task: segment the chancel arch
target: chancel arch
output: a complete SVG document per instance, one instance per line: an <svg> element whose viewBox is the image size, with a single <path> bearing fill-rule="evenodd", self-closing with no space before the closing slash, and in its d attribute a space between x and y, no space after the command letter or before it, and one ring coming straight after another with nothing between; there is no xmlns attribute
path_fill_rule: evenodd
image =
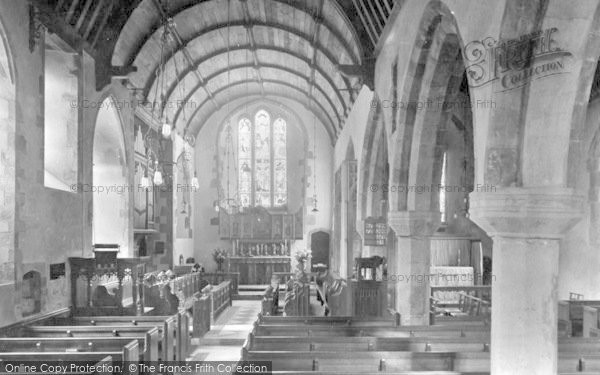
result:
<svg viewBox="0 0 600 375"><path fill-rule="evenodd" d="M130 192L128 176L127 156L121 118L114 99L109 96L102 103L98 112L94 133L93 154L93 184L90 188L93 193L93 243L98 244L114 244L119 245L121 249L119 256L129 256L130 218L129 206L130 202Z"/></svg>

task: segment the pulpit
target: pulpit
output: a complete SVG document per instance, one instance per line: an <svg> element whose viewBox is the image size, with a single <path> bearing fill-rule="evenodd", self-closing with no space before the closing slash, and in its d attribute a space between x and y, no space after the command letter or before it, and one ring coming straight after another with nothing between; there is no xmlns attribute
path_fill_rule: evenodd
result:
<svg viewBox="0 0 600 375"><path fill-rule="evenodd" d="M142 315L144 311L144 301L142 281L145 273L145 263L138 258L117 258L118 249L111 246L95 246L95 258L85 258L75 257L69 258L71 285L71 301L74 315ZM98 306L94 304L93 298L97 290L108 290L102 283L116 286L114 295L108 295L115 302L104 306ZM130 284L130 290L125 290L124 284ZM125 304L123 298L127 297Z"/></svg>
<svg viewBox="0 0 600 375"><path fill-rule="evenodd" d="M357 278L351 282L352 288L353 312L353 316L383 316L387 307L387 283L384 279L385 258L374 256L369 258L356 258L355 263Z"/></svg>

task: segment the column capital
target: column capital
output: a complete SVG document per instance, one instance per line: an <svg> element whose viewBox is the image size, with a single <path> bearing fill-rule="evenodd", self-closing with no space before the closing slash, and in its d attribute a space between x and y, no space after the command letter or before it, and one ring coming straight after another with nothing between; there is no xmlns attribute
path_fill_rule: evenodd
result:
<svg viewBox="0 0 600 375"><path fill-rule="evenodd" d="M432 211L390 211L388 214L388 224L395 233L397 237L410 237L431 236L438 228L440 224L441 216L440 212Z"/></svg>
<svg viewBox="0 0 600 375"><path fill-rule="evenodd" d="M487 232L491 236L498 236L528 238L538 238L559 239L583 217L585 199L583 195L576 195L573 189L567 188L541 188L499 188L492 192L474 192L470 194L470 218Z"/></svg>

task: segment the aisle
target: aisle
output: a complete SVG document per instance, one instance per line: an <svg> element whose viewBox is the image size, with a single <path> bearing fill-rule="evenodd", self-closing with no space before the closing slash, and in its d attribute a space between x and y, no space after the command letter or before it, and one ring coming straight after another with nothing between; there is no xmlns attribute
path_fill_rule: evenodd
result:
<svg viewBox="0 0 600 375"><path fill-rule="evenodd" d="M203 338L197 339L192 339L192 353L189 355L188 360L195 361L237 361L240 359L242 346L248 335L251 331L258 314L261 310L261 302L256 300L234 300L231 308L227 309L217 320L210 330Z"/></svg>

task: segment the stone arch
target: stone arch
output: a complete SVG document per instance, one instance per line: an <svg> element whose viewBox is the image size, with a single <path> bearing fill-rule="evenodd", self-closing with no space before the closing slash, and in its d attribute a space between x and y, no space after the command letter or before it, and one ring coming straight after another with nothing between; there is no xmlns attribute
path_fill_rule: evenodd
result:
<svg viewBox="0 0 600 375"><path fill-rule="evenodd" d="M354 144L352 139L349 139L344 160L342 167L342 202L347 203L342 205L342 220L343 240L346 250L342 258L342 265L346 265L346 275L350 278L352 275L354 267L354 258L359 257L362 251L362 240L356 228L358 207L358 169Z"/></svg>
<svg viewBox="0 0 600 375"><path fill-rule="evenodd" d="M432 186L437 186L441 176L442 146L446 124L449 120L447 106L457 103L457 95L463 79L465 68L461 53L463 46L454 17L447 7L438 1L432 1L426 9L420 27L421 31L414 45L411 68L400 96L401 103L409 103L399 109L398 118L399 123L391 169L390 185L397 190L390 195L390 209L402 211L410 210L429 211L439 211L439 199Z"/></svg>
<svg viewBox="0 0 600 375"><path fill-rule="evenodd" d="M379 105L371 109L368 119L368 124L365 131L362 156L361 165L361 200L360 213L363 220L367 217L372 216L383 216L383 211L387 211L389 200L388 196L389 190L388 138L380 106ZM386 207L381 207L384 203Z"/></svg>
<svg viewBox="0 0 600 375"><path fill-rule="evenodd" d="M128 173L127 152L125 146L125 138L122 118L117 108L115 99L109 94L101 103L98 111L94 130L93 143L93 173L91 190L93 194L93 229L94 243L106 243L117 244L121 246L120 256L130 256L128 247L130 234L130 212L129 208L130 191L127 187L129 182Z"/></svg>
<svg viewBox="0 0 600 375"><path fill-rule="evenodd" d="M15 261L15 234L14 230L15 222L16 160L15 137L16 115L16 74L7 33L0 19L0 162L2 179L0 183L0 194L3 198L0 203L0 243L4 244L0 253L0 284L16 284Z"/></svg>
<svg viewBox="0 0 600 375"><path fill-rule="evenodd" d="M585 48L585 54L582 58L582 65L577 85L576 104L573 110L569 143L569 150L567 172L567 187L577 188L579 168L587 159L589 168L589 159L600 155L600 148L597 146L600 141L600 134L594 131L590 132L586 129L586 121L591 93L595 85L597 90L599 83L594 80L600 77L598 73L600 69L600 32L600 5L598 5L592 23L590 27L592 31L588 35ZM589 139L590 134L593 134L592 143L589 145L582 140Z"/></svg>

